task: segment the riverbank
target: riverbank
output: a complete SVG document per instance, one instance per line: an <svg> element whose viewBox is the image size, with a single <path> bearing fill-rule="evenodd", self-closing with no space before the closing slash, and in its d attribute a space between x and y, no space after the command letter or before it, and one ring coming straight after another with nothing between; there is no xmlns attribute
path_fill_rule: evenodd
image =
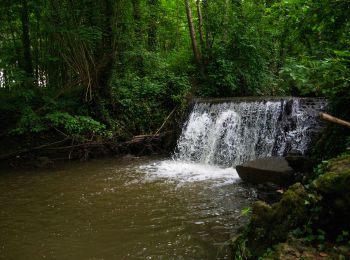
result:
<svg viewBox="0 0 350 260"><path fill-rule="evenodd" d="M234 237L231 241L232 247L235 253L235 259L299 259L303 257L307 259L316 259L324 257L326 259L350 259L350 226L348 220L350 216L350 154L344 154L321 164L314 170L314 175L303 182L292 185L283 195L280 201L271 205L261 201L256 202L253 206L250 221L240 235Z"/></svg>
<svg viewBox="0 0 350 260"><path fill-rule="evenodd" d="M16 150L2 155L0 159L0 165L18 168L51 168L58 162L75 160L86 161L86 160L107 157L120 158L126 156L136 156L136 157L152 155L161 155L165 156L170 154L176 143L177 134L176 136L174 132L168 132L152 135L135 136L129 140L121 142L111 139L93 141L80 143L80 142L75 143L71 140L67 140L63 142L53 142L35 147L31 147L26 149Z"/></svg>

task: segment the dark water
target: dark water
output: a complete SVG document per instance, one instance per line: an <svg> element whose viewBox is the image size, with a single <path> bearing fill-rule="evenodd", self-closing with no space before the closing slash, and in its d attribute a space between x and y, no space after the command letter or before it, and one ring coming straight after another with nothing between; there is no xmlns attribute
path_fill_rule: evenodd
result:
<svg viewBox="0 0 350 260"><path fill-rule="evenodd" d="M142 159L129 160L104 159L82 163L68 163L55 169L23 171L8 171L0 170L0 259L225 259L230 257L230 252L225 242L245 219L241 215L242 208L249 206L254 199L254 191L239 182L225 182L218 180L178 181L174 178L150 178L148 173L140 169L141 165L152 163L154 159Z"/></svg>

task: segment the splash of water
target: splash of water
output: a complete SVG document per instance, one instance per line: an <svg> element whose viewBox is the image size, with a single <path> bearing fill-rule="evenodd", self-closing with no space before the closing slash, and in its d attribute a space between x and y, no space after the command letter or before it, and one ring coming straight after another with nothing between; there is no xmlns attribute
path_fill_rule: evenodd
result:
<svg viewBox="0 0 350 260"><path fill-rule="evenodd" d="M145 165L141 166L142 170L147 172L148 176L148 180L164 179L179 183L190 183L202 181L213 182L220 182L220 184L225 184L237 182L240 179L235 169L231 167L227 168L218 167L218 166L204 164L200 163L180 161L176 160L164 160L149 165Z"/></svg>

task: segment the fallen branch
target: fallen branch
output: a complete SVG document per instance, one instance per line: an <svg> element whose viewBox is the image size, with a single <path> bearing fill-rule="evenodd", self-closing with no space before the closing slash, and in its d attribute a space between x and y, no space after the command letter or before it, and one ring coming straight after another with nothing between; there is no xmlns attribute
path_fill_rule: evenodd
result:
<svg viewBox="0 0 350 260"><path fill-rule="evenodd" d="M174 112L176 111L177 107L175 107L166 118L160 127L153 136L156 136L165 125L166 123Z"/></svg>
<svg viewBox="0 0 350 260"><path fill-rule="evenodd" d="M132 140L128 142L133 143L134 143L146 140L148 138L152 138L156 136L154 135L136 135L138 136L133 136Z"/></svg>
<svg viewBox="0 0 350 260"><path fill-rule="evenodd" d="M166 124L169 119L176 110L177 108L176 106L169 114L165 119L162 124L154 134L150 136L151 137L147 140L149 144L150 143L155 139L155 138L160 136L159 133L161 130ZM144 147L139 154L140 155L142 155L144 152L146 148L146 146L144 146ZM146 138L143 139L146 140ZM133 139L134 140L135 136Z"/></svg>
<svg viewBox="0 0 350 260"><path fill-rule="evenodd" d="M100 142L92 142L88 143L84 143L73 145L71 145L60 147L47 148L50 150L61 150L70 149L78 147L82 147L95 146L103 145L106 143Z"/></svg>
<svg viewBox="0 0 350 260"><path fill-rule="evenodd" d="M338 118L330 115L326 113L322 113L322 111L319 115L321 119L326 121L330 122L347 127L349 127L350 129L350 122L348 122L344 120Z"/></svg>

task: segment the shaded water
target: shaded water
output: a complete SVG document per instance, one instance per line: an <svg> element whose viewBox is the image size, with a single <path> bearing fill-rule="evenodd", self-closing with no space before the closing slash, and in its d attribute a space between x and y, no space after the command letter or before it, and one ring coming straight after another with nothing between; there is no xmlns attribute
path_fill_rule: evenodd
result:
<svg viewBox="0 0 350 260"><path fill-rule="evenodd" d="M234 171L197 165L185 164L169 161L165 163L152 159L119 160L113 159L105 159L82 163L70 163L56 169L35 171L0 172L0 259L194 259L227 259L230 253L224 243L244 220L240 213L242 208L250 205L255 196L253 190L239 182ZM178 173L171 174L173 169L177 169Z"/></svg>

